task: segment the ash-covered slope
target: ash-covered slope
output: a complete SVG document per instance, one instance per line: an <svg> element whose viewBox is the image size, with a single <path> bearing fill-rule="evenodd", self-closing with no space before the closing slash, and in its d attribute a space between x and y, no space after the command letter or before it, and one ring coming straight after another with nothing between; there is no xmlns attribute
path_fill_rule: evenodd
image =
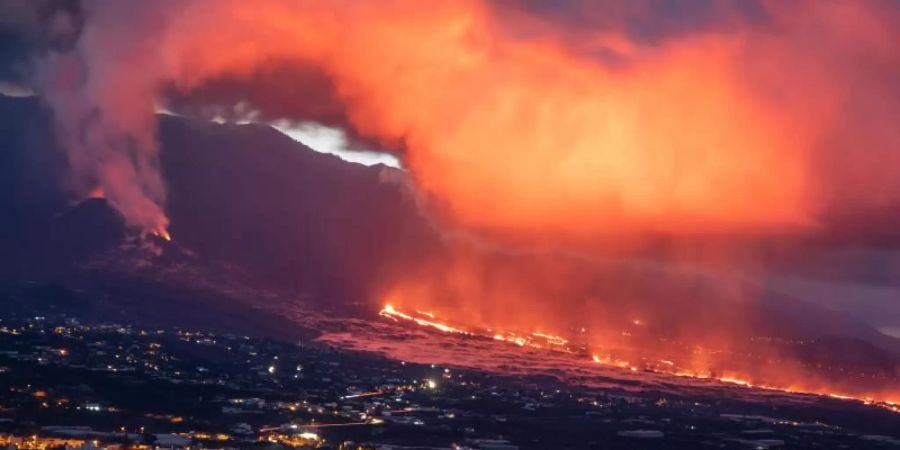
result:
<svg viewBox="0 0 900 450"><path fill-rule="evenodd" d="M387 268L407 265L417 257L435 249L438 239L399 186L382 181L385 171L396 170L382 166L368 167L343 161L334 156L314 152L270 127L259 125L221 125L162 115L159 133L162 149L162 164L169 190L168 212L172 221L170 230L179 243L209 257L238 263L254 274L284 286L307 291L314 297L329 301L364 301L372 283Z"/></svg>

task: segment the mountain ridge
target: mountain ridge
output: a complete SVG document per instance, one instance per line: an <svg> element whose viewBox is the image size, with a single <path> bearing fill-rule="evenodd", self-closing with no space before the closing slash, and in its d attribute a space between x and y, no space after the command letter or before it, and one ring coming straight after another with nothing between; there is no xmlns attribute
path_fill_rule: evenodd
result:
<svg viewBox="0 0 900 450"><path fill-rule="evenodd" d="M247 332L234 318L253 308L253 294L216 292L216 284L228 285L228 276L237 284L272 287L323 308L346 313L375 315L370 294L391 271L412 267L427 256L447 254L446 243L399 185L384 182L383 171L396 169L347 163L334 156L315 152L265 124L220 124L161 114L158 133L161 146L161 165L169 190L168 208L174 244L141 240L128 231L121 216L103 200L92 199L73 205L62 183L53 184L65 169L65 156L52 137L52 114L36 99L0 99L1 137L8 149L0 156L0 174L7 189L0 193L0 204L10 212L0 219L0 248L6 250L0 278L17 281L39 279L41 283L89 290L104 299L98 307L115 309L114 297L129 298L119 313L166 318L153 310L170 311L177 320L207 321L204 312L219 308L231 311L219 319ZM873 344L895 355L900 354L900 342L844 315L779 295L771 295L746 318L757 333L770 332L809 334L811 329L830 339L828 332ZM697 326L715 326L729 306L717 304L694 278L663 288L650 284L635 291L637 297L650 296L643 307L676 308L680 304L697 313ZM653 272L630 273L618 267L599 279L612 287L620 274L654 280ZM488 260L498 264L516 264L514 255L492 255ZM134 259L134 252L121 250L123 243L150 253ZM669 303L673 290L685 294L684 303ZM271 313L258 323L279 320ZM194 310L192 319L176 312ZM705 305L715 305L717 309L704 312ZM883 353L870 352L882 361Z"/></svg>

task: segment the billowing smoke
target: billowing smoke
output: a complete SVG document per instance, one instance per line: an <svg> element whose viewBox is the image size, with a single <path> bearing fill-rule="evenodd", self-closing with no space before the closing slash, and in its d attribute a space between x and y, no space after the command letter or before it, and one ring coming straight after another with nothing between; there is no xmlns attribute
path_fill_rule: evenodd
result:
<svg viewBox="0 0 900 450"><path fill-rule="evenodd" d="M689 233L813 226L836 206L884 207L895 203L900 192L897 129L890 121L898 112L896 6L879 2L748 3L725 8L691 3L682 8L652 8L653 2L636 2L633 6L573 1L556 8L500 2L316 2L272 0L261 2L130 2L100 1L84 2L85 25L74 51L51 55L44 60L39 84L56 110L76 178L86 192L98 187L138 226L154 230L166 225L154 134L154 106L181 98L202 102L217 85L240 89L223 100L250 102L264 117L332 122L388 151L400 152L420 188L434 198L449 219L466 226L513 233L583 235L647 232Z"/></svg>
<svg viewBox="0 0 900 450"><path fill-rule="evenodd" d="M67 150L75 190L83 194L104 196L121 211L132 225L143 230L165 234L168 221L164 212L165 190L159 168L157 144L155 140L155 105L162 74L156 71L158 55L154 34L164 19L162 4L150 7L124 2L110 2L102 4L86 4L87 19L75 51L50 55L39 65L40 87L53 108L58 126L57 134ZM120 19L131 14L139 15L142 20L133 22Z"/></svg>

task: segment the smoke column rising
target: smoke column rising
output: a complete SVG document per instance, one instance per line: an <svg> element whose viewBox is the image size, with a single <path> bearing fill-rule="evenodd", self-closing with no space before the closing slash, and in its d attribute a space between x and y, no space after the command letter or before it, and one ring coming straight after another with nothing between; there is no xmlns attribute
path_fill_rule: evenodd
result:
<svg viewBox="0 0 900 450"><path fill-rule="evenodd" d="M164 192L156 164L153 105L163 101L167 87L186 94L221 76L248 79L277 63L322 73L335 86L331 100L344 112L346 129L400 153L420 188L444 205L452 221L468 226L514 233L584 235L664 231L670 234L812 226L826 210L847 203L890 204L898 199L897 132L886 118L899 107L883 93L896 93L897 55L891 49L897 37L889 19L896 11L878 2L763 4L767 17L762 23L738 23L729 31L702 29L650 41L635 38L615 23L596 28L568 26L519 8L516 12L484 2L316 2L271 0L262 2L87 2L85 31L76 48L84 79L62 89L47 89L69 139L74 169L95 180L135 225L155 230L164 225ZM50 79L71 78L69 65L55 60ZM847 187L836 193L830 186L839 180Z"/></svg>
<svg viewBox="0 0 900 450"><path fill-rule="evenodd" d="M110 2L88 6L88 18L74 52L50 55L41 65L39 74L44 94L53 107L58 125L58 134L67 150L75 190L83 194L104 196L115 205L135 228L164 234L168 221L163 210L165 190L159 168L157 144L155 140L155 105L158 85L162 79L156 68L158 55L155 48L154 25L162 21L161 3L151 8L145 3ZM142 17L141 21L132 22L120 20L132 14Z"/></svg>

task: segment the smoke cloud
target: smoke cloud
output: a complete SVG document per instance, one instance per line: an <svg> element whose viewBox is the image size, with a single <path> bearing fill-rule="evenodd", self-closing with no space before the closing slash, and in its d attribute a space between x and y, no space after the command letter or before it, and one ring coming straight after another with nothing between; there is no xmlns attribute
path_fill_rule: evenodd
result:
<svg viewBox="0 0 900 450"><path fill-rule="evenodd" d="M56 110L80 191L102 190L136 226L155 230L165 226L165 194L156 159L154 106L245 102L269 119L314 120L346 128L352 135L401 155L420 189L432 197L448 219L464 226L508 233L574 235L756 231L814 226L834 208L891 206L899 199L898 130L889 122L898 114L895 7L881 2L737 3L728 7L692 3L679 7L652 7L653 2L605 3L566 2L560 7L474 1L431 4L397 1L367 3L286 1L244 2L123 2L98 0L83 3L85 26L74 50L45 57L38 83Z"/></svg>

